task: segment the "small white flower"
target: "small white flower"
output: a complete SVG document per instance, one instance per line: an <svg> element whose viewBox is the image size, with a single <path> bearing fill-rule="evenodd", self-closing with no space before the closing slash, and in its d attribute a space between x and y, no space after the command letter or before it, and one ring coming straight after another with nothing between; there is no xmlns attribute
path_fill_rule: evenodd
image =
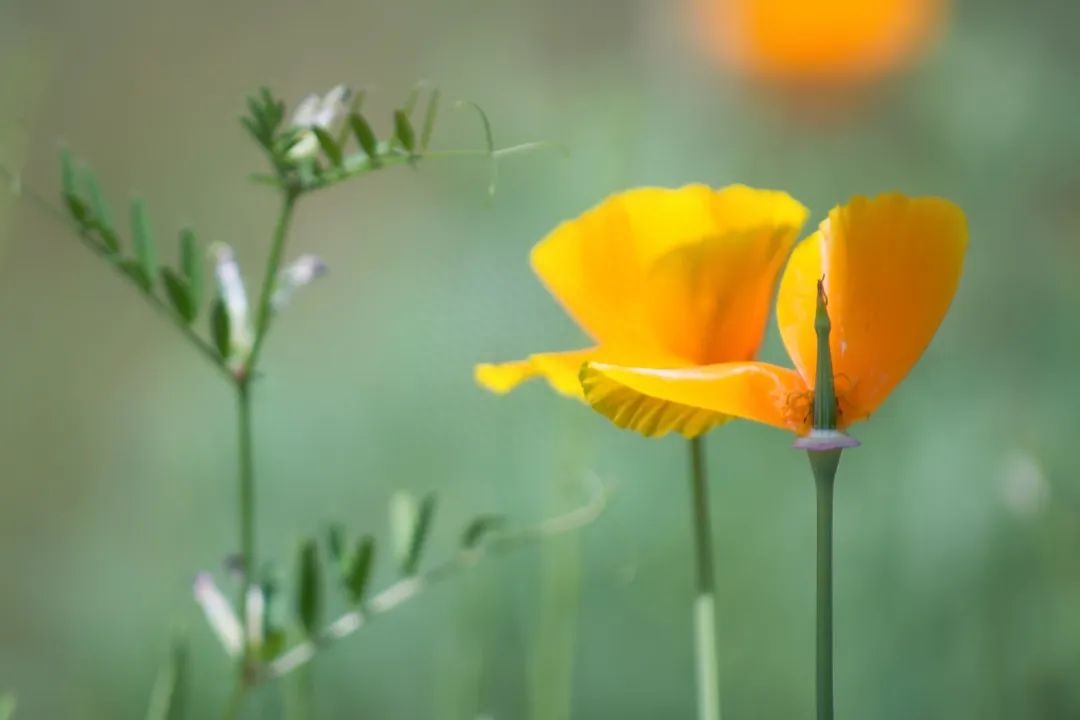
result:
<svg viewBox="0 0 1080 720"><path fill-rule="evenodd" d="M246 635L250 647L257 648L262 647L263 637L263 623L265 611L265 600L262 589L256 585L249 587L246 597Z"/></svg>
<svg viewBox="0 0 1080 720"><path fill-rule="evenodd" d="M311 128L316 127L327 130L345 110L350 91L344 84L339 84L322 96L311 94L305 97L296 107L291 122L292 126L303 130L298 141L293 145L288 154L291 159L298 160L314 155L318 149L318 142Z"/></svg>
<svg viewBox="0 0 1080 720"><path fill-rule="evenodd" d="M271 301L274 312L280 311L290 300L295 291L305 286L326 273L328 267L321 259L313 255L304 255L299 257L282 270L279 274L275 291Z"/></svg>
<svg viewBox="0 0 1080 720"><path fill-rule="evenodd" d="M254 339L249 316L249 304L238 264L231 247L223 243L215 243L210 248L210 253L213 259L215 275L220 293L229 319L230 333L230 344L229 363L235 369L243 365L252 349Z"/></svg>
<svg viewBox="0 0 1080 720"><path fill-rule="evenodd" d="M205 572L197 574L193 586L194 598L201 607L211 628L221 643L228 655L234 657L239 655L243 647L243 629L232 607L216 585L211 575Z"/></svg>

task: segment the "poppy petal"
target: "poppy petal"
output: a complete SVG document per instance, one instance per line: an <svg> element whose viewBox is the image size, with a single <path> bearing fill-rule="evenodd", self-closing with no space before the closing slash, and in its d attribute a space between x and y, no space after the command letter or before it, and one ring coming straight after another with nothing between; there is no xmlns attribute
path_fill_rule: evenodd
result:
<svg viewBox="0 0 1080 720"><path fill-rule="evenodd" d="M763 339L777 277L795 241L801 222L786 225L768 226L717 236L670 251L655 263L648 277L651 299L644 307L649 323L663 348L671 355L698 365L753 360Z"/></svg>
<svg viewBox="0 0 1080 720"><path fill-rule="evenodd" d="M616 194L574 220L563 223L533 248L531 259L536 273L583 330L603 345L617 352L619 348L668 353L656 330L657 317L652 308L660 299L650 281L655 262L675 249L729 234L757 228L792 227L793 234L802 223L807 210L785 193L733 186L717 190L698 184L677 189L639 188Z"/></svg>
<svg viewBox="0 0 1080 720"><path fill-rule="evenodd" d="M700 435L714 426L734 417L751 420L798 432L805 432L808 414L807 389L800 376L792 370L760 362L732 363L677 369L637 368L594 362L583 367L581 379L586 401L596 410L621 427L636 430L647 436L659 436L674 430L688 437Z"/></svg>
<svg viewBox="0 0 1080 720"><path fill-rule="evenodd" d="M777 307L778 320L783 341L797 369L812 386L816 364L816 338L813 325L817 280L823 276L832 330L830 343L841 413L840 423L843 427L870 415L912 368L933 337L954 296L961 273L968 235L965 216L959 206L938 197L910 198L894 193L873 198L858 197L832 211L819 230L797 246L781 282Z"/></svg>
<svg viewBox="0 0 1080 720"><path fill-rule="evenodd" d="M474 368L475 381L484 388L497 394L506 394L525 381L537 377L544 377L553 389L563 395L580 398L582 394L579 378L579 373L583 364L597 358L597 348L551 353L534 354L524 360L497 364L480 364Z"/></svg>

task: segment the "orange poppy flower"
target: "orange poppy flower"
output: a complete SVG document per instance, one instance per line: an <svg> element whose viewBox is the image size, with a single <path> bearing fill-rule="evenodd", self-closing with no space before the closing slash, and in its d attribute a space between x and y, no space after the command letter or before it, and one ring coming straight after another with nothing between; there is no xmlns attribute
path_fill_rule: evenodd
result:
<svg viewBox="0 0 1080 720"><path fill-rule="evenodd" d="M475 376L481 386L498 393L508 392L524 380L542 375L558 393L581 398L580 369L587 361L603 361L642 368L679 368L753 359L762 340L775 281L805 219L808 210L785 193L735 185L715 190L696 183L679 189L639 188L616 194L574 220L563 223L533 248L530 261L538 276L595 344L584 349L534 355L517 362L477 365ZM645 400L641 412L655 419L675 414L686 427L702 432L724 419L721 415Z"/></svg>
<svg viewBox="0 0 1080 720"><path fill-rule="evenodd" d="M967 241L966 217L957 205L939 198L908 198L897 193L870 199L858 196L844 206L835 208L814 234L802 241L794 251L781 280L777 305L778 328L795 369L758 362L731 362L684 368L635 367L608 361L591 362L581 372L586 401L617 424L653 436L676 430L691 438L709 427L708 412L717 418L740 417L804 434L810 429L817 351L814 321L818 295L817 284L822 277L832 328L830 339L840 430L873 413L913 366L931 340L951 303L960 277ZM659 401L686 412L669 412L660 423L647 409Z"/></svg>
<svg viewBox="0 0 1080 720"><path fill-rule="evenodd" d="M946 13L947 0L690 0L694 5L697 27L704 31L707 45L727 62L750 74L784 81L845 83L876 78L903 66L924 47Z"/></svg>

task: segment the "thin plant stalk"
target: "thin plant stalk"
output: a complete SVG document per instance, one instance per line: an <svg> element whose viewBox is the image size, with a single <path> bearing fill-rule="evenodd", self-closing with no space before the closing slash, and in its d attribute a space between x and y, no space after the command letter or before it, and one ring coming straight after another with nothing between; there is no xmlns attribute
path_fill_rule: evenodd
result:
<svg viewBox="0 0 1080 720"><path fill-rule="evenodd" d="M238 606L241 611L242 627L249 627L247 596L256 581L257 561L256 522L256 480L254 464L254 446L252 428L252 385L259 353L268 331L273 293L283 257L289 226L299 193L291 186L283 190L283 201L272 240L265 273L260 288L256 314L255 334L251 351L245 363L234 375L238 411L239 465L239 494L240 565L242 569L242 580ZM243 688L255 682L255 659L250 642L245 639L240 665L239 685Z"/></svg>
<svg viewBox="0 0 1080 720"><path fill-rule="evenodd" d="M816 703L818 720L833 720L833 555L832 546L833 524L833 494L835 475L840 458L841 449L808 453L815 481L817 498L817 542L816 635Z"/></svg>
<svg viewBox="0 0 1080 720"><path fill-rule="evenodd" d="M691 468L691 487L696 569L696 594L693 611L698 716L699 720L720 720L719 675L716 622L716 600L714 564L712 549L712 535L707 492L707 483L702 439L698 437L689 441Z"/></svg>
<svg viewBox="0 0 1080 720"><path fill-rule="evenodd" d="M858 446L858 441L838 430L839 406L836 395L830 344L831 324L827 309L828 302L823 279L818 281L815 326L817 340L817 358L812 430L809 434L796 440L794 447L807 450L815 482L817 502L816 581L816 720L832 720L834 712L833 671L833 502L835 477L843 449Z"/></svg>

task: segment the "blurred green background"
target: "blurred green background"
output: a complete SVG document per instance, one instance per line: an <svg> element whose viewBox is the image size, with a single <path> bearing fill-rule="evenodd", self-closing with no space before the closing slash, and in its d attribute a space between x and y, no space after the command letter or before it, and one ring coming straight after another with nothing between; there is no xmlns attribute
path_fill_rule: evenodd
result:
<svg viewBox="0 0 1080 720"><path fill-rule="evenodd" d="M22 169L25 184L55 197L58 137L96 169L116 208L134 191L146 197L169 260L175 231L190 221L204 239L231 242L254 282L273 223L274 194L244 180L262 161L238 124L245 94L265 83L292 100L342 81L375 88L370 107L382 124L418 78L486 107L499 145L544 138L568 145L568 159L547 151L506 161L495 201L487 202L484 162L448 159L374 174L304 201L290 250L320 254L331 270L279 319L266 350L255 410L261 552L289 564L297 541L334 518L387 537L386 504L393 490L438 491L442 501L430 559L450 553L460 528L477 512L501 512L524 524L577 505L587 472L619 485L610 511L581 533L499 558L388 615L315 661L313 718L473 719L691 718L694 699L689 605L692 587L685 442L642 440L535 383L504 399L483 394L471 381L471 364L581 345L579 333L530 273L526 252L545 232L614 191L634 184L745 183L786 189L813 209L813 223L849 195L891 190L948 196L968 210L972 240L964 279L951 313L921 363L873 420L855 429L864 446L845 455L836 492L837 713L844 718L1080 718L1080 456L1076 453L1080 286L1080 133L1080 6L1055 0L959 2L933 44L902 73L846 92L773 89L735 78L696 43L688 4L655 0L451 0L276 2L10 0L0 3L0 163ZM21 718L139 718L173 628L186 628L194 659L192 717L217 717L233 676L189 595L192 576L235 549L234 406L226 384L55 219L0 192L0 570L0 688L18 691ZM720 596L723 694L727 718L810 718L813 693L813 489L805 459L779 431L735 423L708 437ZM482 131L470 112L445 113L435 135L437 147L480 147ZM771 325L764 358L786 363ZM257 705L276 718L274 687ZM390 562L380 563L378 584L391 582Z"/></svg>

